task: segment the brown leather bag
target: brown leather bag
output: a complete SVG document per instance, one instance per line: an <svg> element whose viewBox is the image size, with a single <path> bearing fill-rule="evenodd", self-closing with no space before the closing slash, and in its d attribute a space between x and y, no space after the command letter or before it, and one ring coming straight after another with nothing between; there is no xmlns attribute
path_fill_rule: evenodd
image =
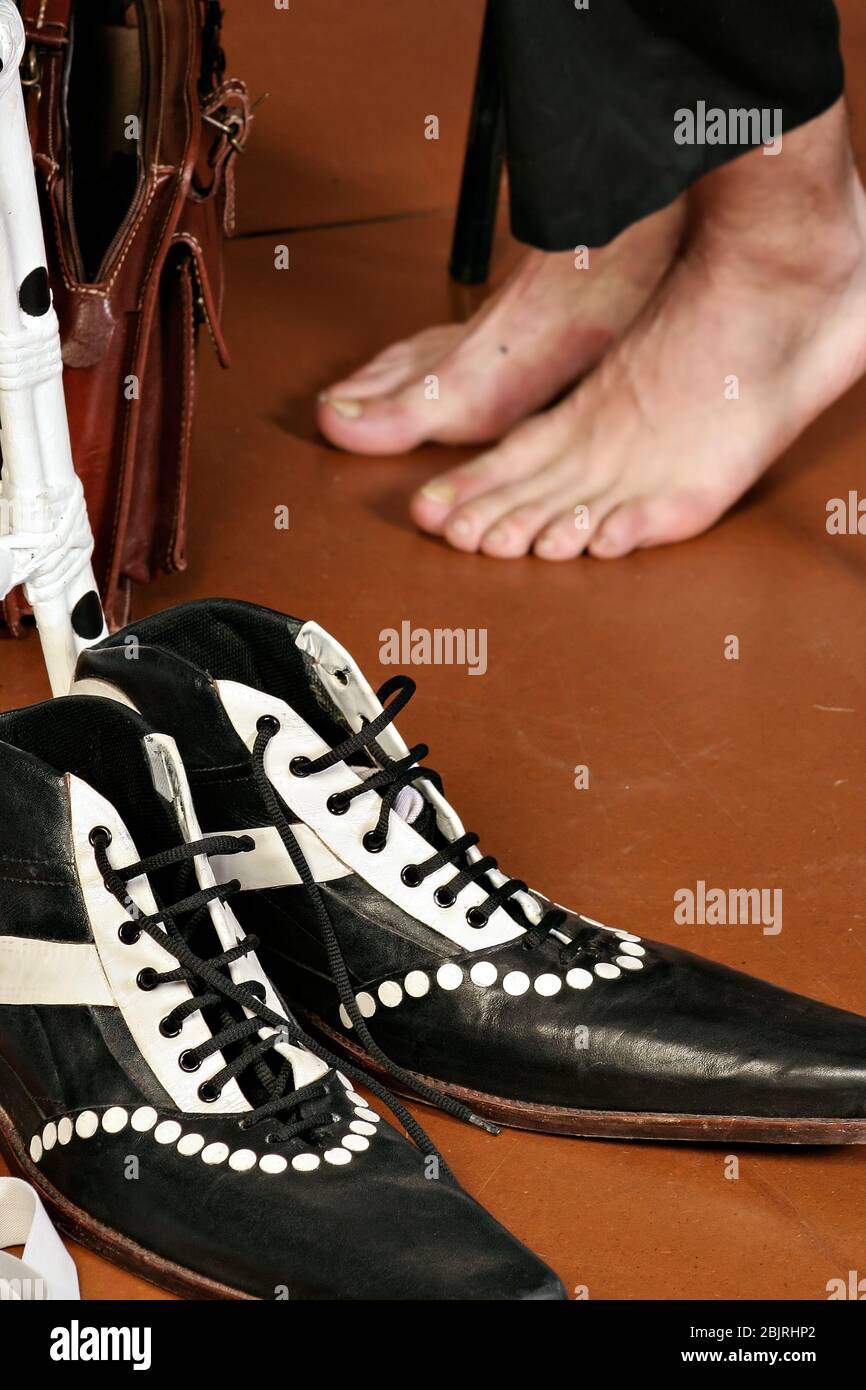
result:
<svg viewBox="0 0 866 1390"><path fill-rule="evenodd" d="M46 239L48 265L62 339L65 389L75 466L83 482L95 541L94 566L112 627L128 619L131 586L185 566L186 504L198 330L204 322L223 366L230 361L220 327L222 292L221 238L234 230L234 156L243 150L252 117L245 84L225 79L220 37L221 9L216 0L19 0L28 40L22 74ZM6 602L6 619L16 633L27 604L18 592Z"/></svg>

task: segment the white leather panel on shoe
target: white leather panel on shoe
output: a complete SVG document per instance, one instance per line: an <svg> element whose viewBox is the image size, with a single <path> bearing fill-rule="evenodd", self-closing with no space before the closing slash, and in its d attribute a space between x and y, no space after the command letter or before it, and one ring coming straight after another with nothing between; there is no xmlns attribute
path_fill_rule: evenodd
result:
<svg viewBox="0 0 866 1390"><path fill-rule="evenodd" d="M157 791L173 804L184 835L188 843L200 840L203 836L185 770L175 740L162 734L147 735L144 741ZM212 860L205 854L195 856L194 864L199 887L203 889L238 878L243 861L254 856L252 851ZM264 1004L275 1013L284 1016L284 1009L255 953L250 953L229 965L230 977L236 985L255 981L264 988ZM310 1053L282 1041L274 1049L291 1063L297 1089L327 1074L328 1066ZM224 951L228 951L244 939L245 934L230 906L216 899L206 906ZM271 1036L276 1030L267 1024L258 1031L261 1038ZM217 876L217 865L224 865L224 876ZM244 1010L248 1018L253 1016L251 1010Z"/></svg>
<svg viewBox="0 0 866 1390"><path fill-rule="evenodd" d="M199 1113L240 1112L250 1108L235 1080L227 1081L217 1104L202 1101L197 1094L199 1085L225 1066L221 1052L208 1057L195 1073L185 1072L178 1063L181 1052L207 1042L212 1036L199 1012L189 1015L177 1037L164 1038L159 1030L160 1021L175 1007L192 996L189 987L181 982L166 983L153 990L141 990L136 982L139 972L147 966L159 972L175 971L179 962L143 931L135 945L124 944L118 936L119 927L130 918L125 910L104 885L89 838L92 829L101 825L111 833L112 841L107 851L110 862L119 868L137 862L141 856L114 807L86 783L68 773L67 779L73 840L78 876L97 950L114 999L146 1063L180 1110ZM130 897L145 915L158 911L148 880L141 876L127 884Z"/></svg>
<svg viewBox="0 0 866 1390"><path fill-rule="evenodd" d="M0 1005L62 1006L66 1005L111 1006L115 1001L95 945L60 943L40 939L0 936Z"/></svg>
<svg viewBox="0 0 866 1390"><path fill-rule="evenodd" d="M473 928L465 919L468 908L483 905L488 895L473 882L467 885L452 908L439 907L433 893L455 875L453 865L437 871L415 889L403 884L400 875L404 866L421 863L433 856L433 848L412 826L391 814L386 848L379 853L369 853L362 844L364 834L374 827L381 802L377 794L359 795L344 815L333 815L325 806L329 796L364 784L344 762L311 777L295 778L288 769L292 758L301 755L315 759L330 749L286 703L238 683L220 680L215 684L230 720L244 743L252 749L257 737L257 721L267 714L276 717L281 729L269 742L265 756L265 770L285 803L314 830L329 850L363 879L413 917L463 949L473 951L488 949L523 935L522 930L501 907L494 911L483 928Z"/></svg>
<svg viewBox="0 0 866 1390"><path fill-rule="evenodd" d="M252 852L236 856L211 856L211 864L219 882L237 879L243 890L270 888L298 885L301 881L277 829L269 825L241 831L212 832L217 833L249 835L256 841L256 848ZM353 871L335 856L310 829L303 825L296 825L293 830L317 883L324 883L348 876Z"/></svg>
<svg viewBox="0 0 866 1390"><path fill-rule="evenodd" d="M352 730L359 731L365 720L373 721L381 714L383 708L374 691L349 652L316 622L308 621L298 633L294 644L309 656L316 666L316 674L333 702L343 715ZM466 833L461 819L445 797L427 780L419 782L419 792L435 809L439 828L452 842ZM387 725L378 738L379 744L388 755L396 759L404 758L410 750L394 725ZM543 911L531 893L515 893L513 900L520 905L531 923L538 923ZM495 887L503 886L509 876L497 868L490 871L488 877ZM476 845L467 852L468 861L476 862L483 857L483 851Z"/></svg>

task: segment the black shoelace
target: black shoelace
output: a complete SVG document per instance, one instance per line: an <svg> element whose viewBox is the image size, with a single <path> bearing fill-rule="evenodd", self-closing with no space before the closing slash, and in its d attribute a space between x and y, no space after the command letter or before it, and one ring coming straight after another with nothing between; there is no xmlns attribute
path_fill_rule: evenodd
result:
<svg viewBox="0 0 866 1390"><path fill-rule="evenodd" d="M429 753L426 744L415 745L404 757L392 760L378 744L378 736L390 725L415 692L415 681L401 674L386 681L376 694L384 708L379 715L325 754L313 760L302 755L291 759L290 772L299 779L314 775L336 765L371 756L380 767L352 789L331 794L326 805L333 815L346 814L354 798L371 792L381 792L381 807L375 827L364 835L363 844L369 853L378 853L386 846L390 814L402 789L424 778L443 792L442 778L434 770L417 765ZM266 715L258 721L252 760L257 784L271 818L312 901L332 974L341 1002L368 1054L390 1075L424 1099L456 1117L498 1134L498 1128L446 1095L424 1084L389 1058L374 1040L358 1007L349 974L324 899L264 768L265 751L280 727L278 719ZM499 861L488 855L470 863L466 853L479 842L478 834L466 833L420 863L405 866L400 877L407 886L415 887L447 864L455 865L456 875L433 894L440 908L452 907L468 883L479 883L488 890L484 904L468 908L466 918L472 928L482 929L495 909L513 902L515 895L528 889L524 881L511 878L495 889L482 882ZM550 907L535 926L528 923L522 944L531 951L558 931L568 916L562 908ZM588 927L576 937L561 944L560 960L564 967L584 953L593 959L602 952L601 934Z"/></svg>
<svg viewBox="0 0 866 1390"><path fill-rule="evenodd" d="M339 815L348 811L354 798L372 791L381 791L381 807L375 827L364 835L363 844L370 854L380 852L386 846L389 818L402 788L421 780L430 781L441 794L443 787L441 776L432 769L418 766L430 751L425 744L417 744L401 759L390 759L378 743L378 737L394 720L416 691L415 682L407 676L397 675L385 682L376 694L384 707L382 713L327 753L316 759L295 757L289 768L294 776L304 777L321 772L341 762L349 763L360 754L372 754L380 768L356 787L330 795L327 805L332 814ZM460 866L454 876L435 891L434 898L441 908L455 906L461 891L471 883L479 883L498 868L498 861L488 854L471 863L466 854L479 843L479 835L467 832L420 863L405 866L401 876L406 886L415 887L448 864ZM477 929L483 928L496 909L507 904L519 893L527 891L527 883L517 879L508 879L496 889L488 888L484 904L470 907L465 914L469 925ZM550 908L542 919L546 936L565 922L566 914L562 909Z"/></svg>
<svg viewBox="0 0 866 1390"><path fill-rule="evenodd" d="M181 1053L180 1066L194 1072L208 1056L230 1049L237 1055L198 1089L201 1100L215 1103L227 1081L252 1069L267 1099L238 1118L239 1127L248 1129L263 1121L284 1118L269 1130L269 1143L287 1143L333 1122L327 1086L337 1068L372 1091L394 1114L422 1153L437 1157L441 1171L450 1176L446 1163L420 1125L388 1091L366 1073L338 1058L305 1034L290 1013L282 1016L266 1006L258 981L236 985L227 972L230 965L258 948L256 936L245 936L235 947L205 959L192 950L188 941L212 901L224 901L241 890L237 879L198 891L152 914L144 914L130 896L127 885L134 878L152 875L169 866L192 862L197 855L232 855L251 851L256 846L251 836L208 836L119 868L110 863L107 852L112 836L105 827L96 826L89 836L105 887L130 915L119 931L122 940L133 945L143 931L179 961L177 969L159 973L148 966L139 973L138 986L146 991L177 980L188 985L192 996L167 1013L160 1026L165 1036L176 1036L187 1017L196 1012L218 1010L219 1026L205 1043ZM292 1064L274 1049L282 1041L305 1049L325 1062L331 1071L316 1081L294 1090ZM227 1000L255 1016L236 1018L225 1006ZM262 1039L259 1034L264 1024L277 1031ZM277 1070L268 1065L268 1054L273 1054Z"/></svg>

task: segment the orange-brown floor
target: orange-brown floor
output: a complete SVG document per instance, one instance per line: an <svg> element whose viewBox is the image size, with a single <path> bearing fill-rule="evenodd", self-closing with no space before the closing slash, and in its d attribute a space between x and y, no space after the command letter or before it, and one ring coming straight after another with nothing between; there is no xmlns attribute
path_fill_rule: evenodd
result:
<svg viewBox="0 0 866 1390"><path fill-rule="evenodd" d="M323 381L384 342L456 311L444 274L450 224L445 213L291 236L292 270L274 270L275 234L250 237L230 246L227 325L235 366L226 374L203 352L188 572L138 595L138 612L205 594L234 594L319 620L355 652L374 684L394 673L378 661L380 630L401 625L486 628L490 669L480 678L448 666L416 669L420 692L401 727L411 740L427 740L452 800L508 870L597 918L680 944L847 1008L866 1012L866 536L830 536L825 528L827 500L866 490L866 382L859 386L808 433L738 511L702 540L608 564L588 560L561 566L460 556L417 534L406 517L406 494L452 455L439 447L385 462L342 457L315 436L311 401ZM506 1131L496 1139L416 1108L466 1187L557 1269L569 1290L585 1285L592 1299L825 1299L828 1280L866 1273L866 1149L812 1150L678 1146L556 1139ZM784 912L782 933L763 936L760 926L676 926L673 893L702 879L708 886L781 888ZM38 645L33 639L0 646L0 702L6 708L47 694ZM165 1295L76 1248L84 1296L152 1299ZM574 768L590 767L590 789L574 789ZM274 508L290 507L289 531L274 528ZM739 661L723 656L730 635L739 638Z"/></svg>
<svg viewBox="0 0 866 1390"><path fill-rule="evenodd" d="M429 448L410 460L371 462L340 456L315 438L310 401L320 381L378 342L449 310L442 264L450 231L445 217L294 237L292 269L280 280L267 237L230 247L232 371L224 374L204 355L189 572L139 595L139 611L198 595L228 593L314 617L351 647L375 682L394 672L378 664L379 632L406 619L421 627L483 627L489 631L489 671L481 678L445 666L414 670L421 687L403 732L428 741L455 803L507 868L594 916L685 945L851 1009L866 1009L864 906L866 539L826 534L825 501L862 486L866 439L866 385L858 388L806 437L753 499L705 539L611 564L589 561L563 566L459 556L416 534L404 515L407 489L439 465L445 451ZM469 1189L555 1266L569 1287L588 1285L592 1298L823 1298L827 1280L866 1268L866 1149L811 1152L741 1148L739 1180L726 1179L727 1149L565 1140L505 1132L496 1140L427 1111L422 1117ZM764 937L759 927L677 927L673 921L673 893L701 879L711 886L780 887L785 897L782 933ZM30 640L1 648L0 700L8 706L45 694L38 644ZM86 1297L154 1297L154 1290L85 1254L80 1264ZM290 506L290 530L274 529L274 507ZM590 790L575 791L573 768L590 768ZM727 635L739 637L740 661L723 659Z"/></svg>

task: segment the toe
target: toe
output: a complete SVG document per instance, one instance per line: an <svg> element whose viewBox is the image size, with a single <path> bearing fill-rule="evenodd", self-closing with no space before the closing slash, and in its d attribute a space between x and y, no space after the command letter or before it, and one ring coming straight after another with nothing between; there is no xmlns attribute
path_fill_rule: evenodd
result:
<svg viewBox="0 0 866 1390"><path fill-rule="evenodd" d="M391 395L355 396L337 396L329 393L317 403L317 421L322 432L331 442L348 451L362 454L383 455L406 452L418 446L425 438L432 437L436 419L435 411L429 408L437 403L425 401L424 382L419 380Z"/></svg>
<svg viewBox="0 0 866 1390"><path fill-rule="evenodd" d="M589 545L590 554L598 558L610 559L622 557L635 549L673 543L689 539L710 528L720 517L731 501L706 494L680 493L669 497L641 498L623 503L613 509L599 526Z"/></svg>
<svg viewBox="0 0 866 1390"><path fill-rule="evenodd" d="M591 503L576 504L569 510L561 512L539 535L533 548L534 554L540 558L551 561L569 560L581 555L588 547L601 521L611 508L612 500L601 498Z"/></svg>
<svg viewBox="0 0 866 1390"><path fill-rule="evenodd" d="M501 514L494 524L485 531L480 540L479 548L485 554L499 558L512 558L526 555L559 507L560 500L551 496L525 503Z"/></svg>
<svg viewBox="0 0 866 1390"><path fill-rule="evenodd" d="M612 559L626 555L642 543L642 537L648 534L652 521L653 503L644 501L631 501L614 508L598 528L589 545L589 551L594 557Z"/></svg>
<svg viewBox="0 0 866 1390"><path fill-rule="evenodd" d="M556 511L559 504L550 486L550 479L543 472L472 497L453 510L444 523L442 533L449 544L460 550L480 550L489 555L504 558L514 557L526 554L539 531Z"/></svg>
<svg viewBox="0 0 866 1390"><path fill-rule="evenodd" d="M440 535L457 509L502 487L533 476L538 465L534 452L523 448L517 436L521 432L514 432L502 445L445 474L433 479L415 494L410 503L410 512L417 525L430 533ZM495 514L500 515L511 505L506 500Z"/></svg>

